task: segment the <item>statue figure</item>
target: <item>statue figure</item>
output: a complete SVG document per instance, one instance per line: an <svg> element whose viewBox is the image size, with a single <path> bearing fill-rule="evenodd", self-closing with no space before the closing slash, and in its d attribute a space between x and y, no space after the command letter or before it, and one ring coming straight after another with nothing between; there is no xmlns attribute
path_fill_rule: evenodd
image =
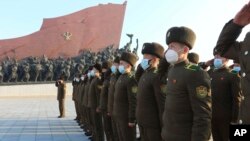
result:
<svg viewBox="0 0 250 141"><path fill-rule="evenodd" d="M41 63L40 65L40 61L39 60L37 64L35 64L35 77L34 81L37 82L38 80L41 81L41 76L42 78L41 74L43 73L41 73L43 69Z"/></svg>
<svg viewBox="0 0 250 141"><path fill-rule="evenodd" d="M0 83L4 82L3 81L3 77L4 77L2 65L0 65Z"/></svg>
<svg viewBox="0 0 250 141"><path fill-rule="evenodd" d="M30 79L30 73L29 75L30 68L29 64L25 65L23 67L23 76L21 80L21 81L26 82L28 82Z"/></svg>
<svg viewBox="0 0 250 141"><path fill-rule="evenodd" d="M130 39L130 41L126 44L124 48L126 52L131 52L131 46L132 42L133 34L126 34Z"/></svg>
<svg viewBox="0 0 250 141"><path fill-rule="evenodd" d="M136 39L136 46L133 51L133 53L137 55L138 57L137 53L139 46L138 39Z"/></svg>
<svg viewBox="0 0 250 141"><path fill-rule="evenodd" d="M11 65L11 70L8 80L8 82L12 81L17 82L18 76L17 72L18 68L19 67L15 64Z"/></svg>
<svg viewBox="0 0 250 141"><path fill-rule="evenodd" d="M45 70L45 74L44 81L49 81L47 80L52 81L53 80L54 72L53 67L54 69L53 64L49 63L47 65L46 63Z"/></svg>

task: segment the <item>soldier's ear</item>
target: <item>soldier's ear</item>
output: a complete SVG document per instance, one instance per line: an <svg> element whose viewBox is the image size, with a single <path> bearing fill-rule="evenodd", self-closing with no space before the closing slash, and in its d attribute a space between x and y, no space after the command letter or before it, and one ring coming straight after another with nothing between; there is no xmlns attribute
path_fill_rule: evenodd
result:
<svg viewBox="0 0 250 141"><path fill-rule="evenodd" d="M188 53L189 51L189 47L185 46L183 50L185 52L183 53Z"/></svg>

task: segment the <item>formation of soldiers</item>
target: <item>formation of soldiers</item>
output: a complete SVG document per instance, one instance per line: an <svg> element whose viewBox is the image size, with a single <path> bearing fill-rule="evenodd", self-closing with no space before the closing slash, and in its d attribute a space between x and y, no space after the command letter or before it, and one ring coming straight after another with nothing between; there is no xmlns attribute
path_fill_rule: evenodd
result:
<svg viewBox="0 0 250 141"><path fill-rule="evenodd" d="M214 57L205 62L199 62L199 55L195 53L190 53L194 46L196 36L192 29L185 27L172 27L167 31L166 38L167 49L158 43L144 43L141 52L143 58L135 69L138 59L136 55L130 52L124 51L121 56L117 55L113 60L106 60L101 63L97 62L82 73L75 76L73 80L73 99L75 103L76 115L76 120L83 129L90 140L99 141L115 141L132 141L136 140L136 125L138 125L140 134L140 140L145 141L208 141L212 135L214 141L229 141L229 126L237 124L250 124L250 101L249 97L250 69L249 61L250 57L250 35L248 32L243 42L236 41L243 27L250 23L250 1L237 14L234 19L229 21L223 29L219 37L217 44L214 49ZM234 63L230 66L228 66L229 59L233 59Z"/></svg>

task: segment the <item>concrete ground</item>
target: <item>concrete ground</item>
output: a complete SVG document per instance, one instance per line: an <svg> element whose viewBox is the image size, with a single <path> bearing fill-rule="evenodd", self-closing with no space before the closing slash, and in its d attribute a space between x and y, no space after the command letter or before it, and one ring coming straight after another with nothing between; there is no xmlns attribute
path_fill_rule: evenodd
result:
<svg viewBox="0 0 250 141"><path fill-rule="evenodd" d="M55 96L46 96L42 97L0 97L0 141L88 141L87 137L85 136L83 131L74 120L75 116L74 106L70 96L66 99L66 117L61 119L56 118L59 114L58 103Z"/></svg>

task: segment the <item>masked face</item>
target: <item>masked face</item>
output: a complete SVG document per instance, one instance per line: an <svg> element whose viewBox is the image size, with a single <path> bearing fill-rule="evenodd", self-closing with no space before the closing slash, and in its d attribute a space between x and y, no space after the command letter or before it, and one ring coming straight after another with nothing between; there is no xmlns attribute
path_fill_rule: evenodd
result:
<svg viewBox="0 0 250 141"><path fill-rule="evenodd" d="M125 67L123 65L119 65L119 69L118 67L120 73L123 74L125 73Z"/></svg>
<svg viewBox="0 0 250 141"><path fill-rule="evenodd" d="M176 52L176 51L172 49L168 49L166 53L165 52L165 57L168 63L173 64L174 64L178 61L179 55L178 57L178 52Z"/></svg>
<svg viewBox="0 0 250 141"><path fill-rule="evenodd" d="M76 78L76 82L79 82L81 80L78 78Z"/></svg>
<svg viewBox="0 0 250 141"><path fill-rule="evenodd" d="M112 65L111 68L112 73L115 74L117 71L117 69L115 65Z"/></svg>
<svg viewBox="0 0 250 141"><path fill-rule="evenodd" d="M140 64L143 69L145 70L149 68L150 66L149 62L151 61L148 59L143 59Z"/></svg>
<svg viewBox="0 0 250 141"><path fill-rule="evenodd" d="M91 76L94 77L95 75L95 70L92 70L91 72Z"/></svg>
<svg viewBox="0 0 250 141"><path fill-rule="evenodd" d="M91 76L91 72L88 72L87 75L89 79Z"/></svg>
<svg viewBox="0 0 250 141"><path fill-rule="evenodd" d="M81 76L81 80L83 81L84 80L84 76Z"/></svg>
<svg viewBox="0 0 250 141"><path fill-rule="evenodd" d="M217 58L215 59L214 60L214 67L217 69L221 68L223 65L222 59Z"/></svg>
<svg viewBox="0 0 250 141"><path fill-rule="evenodd" d="M235 66L234 65L233 70L239 72L241 70L240 66Z"/></svg>

